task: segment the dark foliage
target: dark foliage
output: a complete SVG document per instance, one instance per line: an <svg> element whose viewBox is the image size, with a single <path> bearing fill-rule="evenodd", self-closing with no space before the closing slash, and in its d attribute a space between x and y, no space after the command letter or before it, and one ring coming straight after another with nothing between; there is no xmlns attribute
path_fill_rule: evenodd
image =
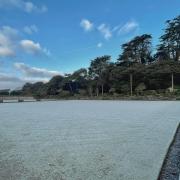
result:
<svg viewBox="0 0 180 180"><path fill-rule="evenodd" d="M119 56L117 62L111 62L111 57L106 55L107 56L98 57L92 60L88 69L82 68L74 72L74 73L63 76L55 76L47 83L40 82L33 84L28 83L23 86L22 93L24 95L32 95L38 97L49 97L54 96L58 97L81 96L99 96L119 94L128 95L133 93L140 94L145 93L143 94L153 93L166 92L169 87L174 88L174 83L177 90L180 86L180 15L172 20L166 21L167 25L164 34L160 38L160 46L159 44L156 51L153 55L154 51L152 47L152 36L148 34L141 35L134 38L130 41L122 45L122 52Z"/></svg>

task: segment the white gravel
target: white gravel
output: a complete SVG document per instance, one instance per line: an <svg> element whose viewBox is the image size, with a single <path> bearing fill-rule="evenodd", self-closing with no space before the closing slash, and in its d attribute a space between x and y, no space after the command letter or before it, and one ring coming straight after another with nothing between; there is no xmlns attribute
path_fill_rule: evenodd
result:
<svg viewBox="0 0 180 180"><path fill-rule="evenodd" d="M0 179L5 180L71 180L146 180L156 180L168 147L174 134L180 118L180 102L156 101L152 102L140 101L61 101L57 102L38 102L10 104L0 104Z"/></svg>

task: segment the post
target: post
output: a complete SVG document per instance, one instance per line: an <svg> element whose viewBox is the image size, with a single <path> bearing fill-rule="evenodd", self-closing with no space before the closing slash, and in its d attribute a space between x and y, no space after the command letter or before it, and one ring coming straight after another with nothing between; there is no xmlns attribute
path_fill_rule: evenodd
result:
<svg viewBox="0 0 180 180"><path fill-rule="evenodd" d="M132 90L133 82L133 74L131 72L130 77L130 89L131 97L133 94L133 88Z"/></svg>
<svg viewBox="0 0 180 180"><path fill-rule="evenodd" d="M102 83L101 87L102 93L102 97L104 94L104 85Z"/></svg>
<svg viewBox="0 0 180 180"><path fill-rule="evenodd" d="M99 89L97 85L96 90L96 95L98 98L99 94Z"/></svg>
<svg viewBox="0 0 180 180"><path fill-rule="evenodd" d="M171 73L171 80L172 86L171 89L172 87L172 92L174 92L174 75L175 74Z"/></svg>
<svg viewBox="0 0 180 180"><path fill-rule="evenodd" d="M89 86L88 90L91 97L93 96L93 91L92 86Z"/></svg>

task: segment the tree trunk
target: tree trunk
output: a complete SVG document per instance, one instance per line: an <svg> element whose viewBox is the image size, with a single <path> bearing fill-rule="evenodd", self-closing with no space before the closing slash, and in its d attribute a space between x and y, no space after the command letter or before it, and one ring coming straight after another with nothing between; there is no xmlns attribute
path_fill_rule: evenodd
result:
<svg viewBox="0 0 180 180"><path fill-rule="evenodd" d="M172 92L174 92L174 74L172 72L171 77L172 88L171 86L172 89Z"/></svg>
<svg viewBox="0 0 180 180"><path fill-rule="evenodd" d="M72 88L71 83L67 83L69 84L70 92L73 93L73 92Z"/></svg>
<svg viewBox="0 0 180 180"><path fill-rule="evenodd" d="M104 94L104 85L102 83L101 88L102 97Z"/></svg>
<svg viewBox="0 0 180 180"><path fill-rule="evenodd" d="M176 61L179 61L180 59L180 50L177 50L176 53Z"/></svg>
<svg viewBox="0 0 180 180"><path fill-rule="evenodd" d="M89 88L89 93L91 97L93 96L92 92L93 92L91 85Z"/></svg>
<svg viewBox="0 0 180 180"><path fill-rule="evenodd" d="M132 89L133 85L133 74L130 74L130 93L132 97L133 93L133 87Z"/></svg>
<svg viewBox="0 0 180 180"><path fill-rule="evenodd" d="M98 98L99 94L99 89L97 85L96 90L96 95Z"/></svg>

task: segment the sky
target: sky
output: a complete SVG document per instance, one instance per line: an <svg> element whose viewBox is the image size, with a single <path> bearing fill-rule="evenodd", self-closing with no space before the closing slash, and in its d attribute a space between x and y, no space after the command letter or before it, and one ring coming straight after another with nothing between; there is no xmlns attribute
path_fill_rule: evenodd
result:
<svg viewBox="0 0 180 180"><path fill-rule="evenodd" d="M23 83L41 81L46 82L52 77L56 75L62 75L66 73L70 73L82 67L87 68L92 60L98 56L106 55L110 55L115 62L121 52L121 45L136 36L145 33L152 34L154 49L159 42L159 38L163 33L165 26L165 21L180 15L180 0L101 0L29 0L0 0L0 89L4 89L8 88L15 89L22 87Z"/></svg>

